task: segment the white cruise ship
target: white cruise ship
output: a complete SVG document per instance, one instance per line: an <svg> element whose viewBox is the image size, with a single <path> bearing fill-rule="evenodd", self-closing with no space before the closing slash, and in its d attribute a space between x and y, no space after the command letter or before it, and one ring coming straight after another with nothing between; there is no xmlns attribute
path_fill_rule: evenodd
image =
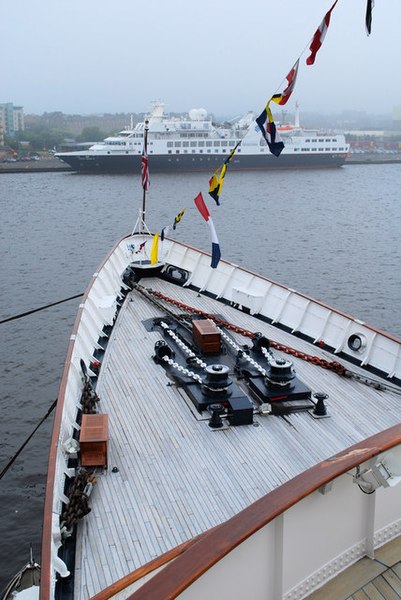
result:
<svg viewBox="0 0 401 600"><path fill-rule="evenodd" d="M324 134L317 131L306 130L299 127L298 111L294 125L277 125L278 131L286 146L279 157L272 155L257 126L254 113L250 112L230 126L215 126L205 109L191 109L187 117L169 117L164 112L165 104L157 101L145 120L149 120L149 130L148 153L151 158L152 172L206 171L211 173L221 165L232 148L242 139L241 143L230 163L230 170L263 170L270 169L338 167L344 164L350 147L342 134ZM111 136L85 150L56 153L57 157L68 164L76 171L112 173L121 172L140 172L141 157L143 146L144 121Z"/></svg>

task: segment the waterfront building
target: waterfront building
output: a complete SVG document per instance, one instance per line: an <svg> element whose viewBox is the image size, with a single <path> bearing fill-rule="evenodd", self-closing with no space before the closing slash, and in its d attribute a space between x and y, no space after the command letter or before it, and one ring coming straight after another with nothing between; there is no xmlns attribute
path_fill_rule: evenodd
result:
<svg viewBox="0 0 401 600"><path fill-rule="evenodd" d="M0 103L0 128L5 136L14 137L16 131L25 130L23 106L16 106L12 103Z"/></svg>

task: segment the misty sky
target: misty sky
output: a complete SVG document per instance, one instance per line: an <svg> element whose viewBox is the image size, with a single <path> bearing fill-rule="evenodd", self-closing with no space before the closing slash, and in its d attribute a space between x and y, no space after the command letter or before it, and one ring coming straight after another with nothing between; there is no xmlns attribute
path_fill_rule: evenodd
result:
<svg viewBox="0 0 401 600"><path fill-rule="evenodd" d="M339 0L332 13L330 28L313 66L306 66L305 61L312 35L335 0L13 0L0 0L1 17L0 28L0 101L22 105L27 114L56 111L85 114L109 112L146 112L154 100L165 100L167 110L179 112L202 106L217 116L233 117L249 110L261 111L272 94L284 90L283 81L299 56L301 60L296 89L286 107L293 112L296 99L302 111L337 112L348 109L384 114L401 105L400 57L401 53L401 0L375 0L371 36L367 36L365 28L366 0Z"/></svg>

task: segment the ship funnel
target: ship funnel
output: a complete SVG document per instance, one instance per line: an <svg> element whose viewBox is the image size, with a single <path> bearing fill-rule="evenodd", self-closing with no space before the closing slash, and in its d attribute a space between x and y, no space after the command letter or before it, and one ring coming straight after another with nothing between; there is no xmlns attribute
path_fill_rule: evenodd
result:
<svg viewBox="0 0 401 600"><path fill-rule="evenodd" d="M164 115L165 103L161 101L154 101L151 106L151 111L149 117L148 115L149 120L151 123L156 122L160 122L162 119Z"/></svg>

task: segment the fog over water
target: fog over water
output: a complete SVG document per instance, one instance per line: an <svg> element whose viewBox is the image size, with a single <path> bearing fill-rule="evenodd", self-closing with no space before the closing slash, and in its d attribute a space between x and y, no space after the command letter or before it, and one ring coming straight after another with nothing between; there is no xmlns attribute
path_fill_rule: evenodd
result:
<svg viewBox="0 0 401 600"><path fill-rule="evenodd" d="M135 2L124 0L112 3L107 0L16 0L1 3L0 50L3 60L0 101L23 105L26 113L61 111L66 113L143 112L148 110L152 100L163 99L169 110L180 112L202 106L217 116L231 117L249 110L260 111L275 91L281 91L286 76L297 59L301 57L297 85L287 108L292 112L297 100L304 111L340 111L350 109L377 114L391 113L393 107L401 105L401 80L397 75L401 44L399 25L401 18L401 2L397 0L376 0L372 15L372 33L367 37L365 26L366 0L339 0L332 11L330 27L313 66L305 66L310 41L334 0L248 0L189 2L185 0Z"/></svg>

